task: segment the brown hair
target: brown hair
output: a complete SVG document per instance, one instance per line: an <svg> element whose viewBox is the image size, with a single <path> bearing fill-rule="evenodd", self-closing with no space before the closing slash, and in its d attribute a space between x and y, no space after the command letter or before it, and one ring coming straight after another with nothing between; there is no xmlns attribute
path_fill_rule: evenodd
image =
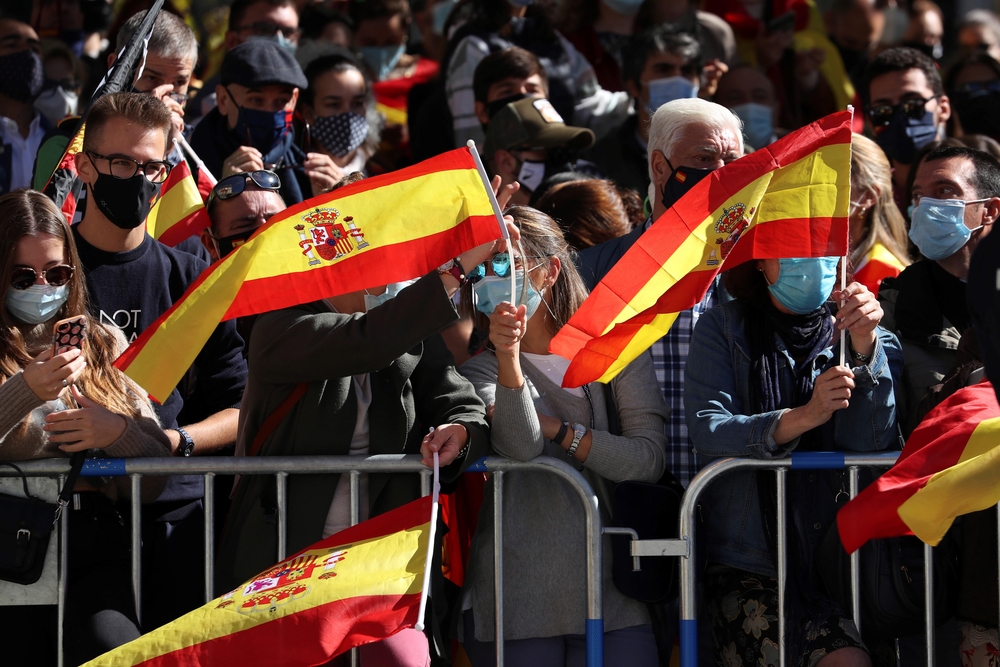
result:
<svg viewBox="0 0 1000 667"><path fill-rule="evenodd" d="M874 196L876 202L867 213L864 232L856 247L851 248L850 257L852 266L859 266L876 243L880 243L904 266L909 266L910 260L907 252L908 240L905 221L894 200L891 176L891 165L881 148L873 141L859 134L854 134L852 138L851 170L859 185ZM862 193L851 192L851 200L858 201Z"/></svg>
<svg viewBox="0 0 1000 667"><path fill-rule="evenodd" d="M473 88L475 101L486 103L490 87L499 82L512 77L525 79L538 74L546 91L550 87L545 69L535 54L519 47L513 46L491 53L481 60L474 71Z"/></svg>
<svg viewBox="0 0 1000 667"><path fill-rule="evenodd" d="M83 142L83 151L92 150L104 126L113 119L121 118L148 130L159 130L163 132L166 147L171 129L171 113L162 101L148 94L125 92L120 92L102 96L93 103L87 116L86 129Z"/></svg>
<svg viewBox="0 0 1000 667"><path fill-rule="evenodd" d="M51 200L39 192L28 189L19 189L0 197L0 247L3 253L0 263L6 284L12 274L17 246L24 237L52 236L63 241L65 262L75 268L69 287L69 298L49 322L82 314L89 314L87 294L82 268L72 235L63 215ZM83 393L113 412L131 417L139 416L134 402L138 397L137 387L122 373L112 365L117 356L117 342L110 332L93 322L88 328L84 352L87 364L77 384ZM25 367L33 358L26 346L22 329L31 327L14 318L5 307L0 312L0 383L4 382Z"/></svg>
<svg viewBox="0 0 1000 667"><path fill-rule="evenodd" d="M578 180L552 186L536 203L537 209L552 217L560 227L568 244L578 251L624 235L632 230L633 224L621 190L610 180ZM638 195L632 194L637 201ZM641 201L638 206L641 212Z"/></svg>
<svg viewBox="0 0 1000 667"><path fill-rule="evenodd" d="M555 221L544 213L526 206L515 206L508 209L504 214L512 216L521 233L518 251L521 257L545 259L558 257L561 263L560 273L551 288L550 305L552 313L557 321L553 322L551 316L546 318L546 325L550 333L555 334L577 310L588 295L587 289L576 268L576 253L567 243ZM489 317L475 310L472 301L472 285L468 284L462 288L461 309L463 316L473 316L477 328L484 331L489 329ZM524 291L518 298L518 304L527 299L527 283L524 283ZM471 271L471 267L464 267Z"/></svg>

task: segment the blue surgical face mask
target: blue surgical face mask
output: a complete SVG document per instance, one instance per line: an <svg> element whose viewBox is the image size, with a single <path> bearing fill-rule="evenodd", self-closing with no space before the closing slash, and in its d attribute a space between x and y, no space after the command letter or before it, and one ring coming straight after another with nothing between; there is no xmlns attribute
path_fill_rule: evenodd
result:
<svg viewBox="0 0 1000 667"><path fill-rule="evenodd" d="M373 309L385 303L398 295L401 290L417 281L411 280L398 283L389 284L381 295L372 295L367 293L363 296L367 313Z"/></svg>
<svg viewBox="0 0 1000 667"><path fill-rule="evenodd" d="M941 260L958 252L969 240L974 229L969 228L964 224L966 204L988 201L983 199L965 201L949 199L945 200L922 197L912 211L909 237L925 257L932 260Z"/></svg>
<svg viewBox="0 0 1000 667"><path fill-rule="evenodd" d="M776 282L767 288L778 302L796 314L807 314L822 306L828 299L836 282L836 270L840 257L821 257L819 258L785 258L779 260L780 272Z"/></svg>
<svg viewBox="0 0 1000 667"><path fill-rule="evenodd" d="M275 35L267 36L256 35L248 37L248 40L260 40L273 42L284 48L294 54L297 48L297 44L287 38L279 31Z"/></svg>
<svg viewBox="0 0 1000 667"><path fill-rule="evenodd" d="M743 130L748 142L755 150L772 143L774 137L773 122L773 111L771 107L761 104L752 102L735 106L730 109L742 120L744 126Z"/></svg>
<svg viewBox="0 0 1000 667"><path fill-rule="evenodd" d="M444 31L447 20L454 8L457 4L456 0L444 0L433 6L432 13L432 29L434 33L440 36L445 36Z"/></svg>
<svg viewBox="0 0 1000 667"><path fill-rule="evenodd" d="M359 50L362 57L376 76L379 81L384 80L389 74L394 69L405 52L405 43L397 46L373 47L360 47Z"/></svg>
<svg viewBox="0 0 1000 667"><path fill-rule="evenodd" d="M904 164L911 164L917 152L931 142L938 138L938 128L934 121L933 111L926 111L921 119L914 119L906 115L901 109L897 109L889 125L876 136L876 142L890 158Z"/></svg>
<svg viewBox="0 0 1000 667"><path fill-rule="evenodd" d="M42 285L35 284L24 290L9 288L7 293L6 302L7 310L21 322L34 325L44 323L51 319L66 302L69 295L69 283L57 287L46 284Z"/></svg>
<svg viewBox="0 0 1000 667"><path fill-rule="evenodd" d="M692 98L697 97L699 86L688 78L681 76L652 80L647 84L649 89L649 99L647 107L651 115L662 105L677 99Z"/></svg>
<svg viewBox="0 0 1000 667"><path fill-rule="evenodd" d="M504 301L511 302L510 285L509 273L507 277L487 276L475 283L473 287L475 304L478 311L488 316L493 313L497 305ZM524 289L524 270L516 270L516 301L519 306L522 302L527 306L526 315L529 320L542 302L542 296L534 287L530 280L527 284L527 290Z"/></svg>
<svg viewBox="0 0 1000 667"><path fill-rule="evenodd" d="M628 16L637 13L642 4L643 0L601 0L605 6L618 13Z"/></svg>

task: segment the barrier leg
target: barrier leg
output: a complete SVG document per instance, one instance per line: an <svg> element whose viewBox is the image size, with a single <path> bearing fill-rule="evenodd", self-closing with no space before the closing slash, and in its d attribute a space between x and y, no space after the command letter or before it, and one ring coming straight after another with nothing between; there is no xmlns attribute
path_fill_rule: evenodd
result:
<svg viewBox="0 0 1000 667"><path fill-rule="evenodd" d="M935 628L934 607L934 582L933 559L933 547L924 543L925 567L925 630L928 667L934 667L935 661L935 641L934 632Z"/></svg>
<svg viewBox="0 0 1000 667"><path fill-rule="evenodd" d="M682 619L680 621L679 633L680 649L680 663L681 667L697 667L698 663L698 624L697 619Z"/></svg>
<svg viewBox="0 0 1000 667"><path fill-rule="evenodd" d="M504 667L503 592L503 514L502 510L503 498L503 471L497 471L493 473L494 487L494 551L495 601L495 641L496 663L497 667ZM588 665L589 663L589 650L588 652Z"/></svg>
<svg viewBox="0 0 1000 667"><path fill-rule="evenodd" d="M850 556L851 596L852 617L859 634L861 630L860 607L860 563L859 561L860 551L856 549ZM856 466L851 466L849 470L849 493L851 500L857 496L859 484L859 468Z"/></svg>
<svg viewBox="0 0 1000 667"><path fill-rule="evenodd" d="M59 572L57 588L57 667L64 667L64 626L67 583L68 579L68 531L69 511L63 511L60 516L59 527ZM59 488L62 489L65 483L65 476L59 476Z"/></svg>
<svg viewBox="0 0 1000 667"><path fill-rule="evenodd" d="M784 667L788 664L786 653L785 593L787 573L786 516L786 487L787 469L783 468L775 469L776 477L777 507L777 548L778 612L779 644L779 667Z"/></svg>
<svg viewBox="0 0 1000 667"><path fill-rule="evenodd" d="M214 533L215 529L214 516L215 509L214 504L214 481L215 473L209 472L204 475L204 495L203 499L204 515L204 541L205 557L204 570L205 600L206 604L214 598L214 566L215 552Z"/></svg>
<svg viewBox="0 0 1000 667"><path fill-rule="evenodd" d="M586 663L587 667L602 667L604 658L604 623L603 618L599 619L587 619L585 627L586 637Z"/></svg>
<svg viewBox="0 0 1000 667"><path fill-rule="evenodd" d="M133 585L135 600L137 620L141 623L141 612L142 608L141 599L141 474L131 474L131 540L132 562Z"/></svg>
<svg viewBox="0 0 1000 667"><path fill-rule="evenodd" d="M277 558L279 562L286 558L287 550L287 472L276 472L277 529L278 533L277 540Z"/></svg>

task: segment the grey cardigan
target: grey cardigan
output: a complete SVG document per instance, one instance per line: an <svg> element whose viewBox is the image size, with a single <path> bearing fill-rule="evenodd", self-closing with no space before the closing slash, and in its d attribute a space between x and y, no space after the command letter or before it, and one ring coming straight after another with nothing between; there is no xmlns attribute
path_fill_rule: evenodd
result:
<svg viewBox="0 0 1000 667"><path fill-rule="evenodd" d="M597 492L603 522L610 520L612 481L657 481L666 466L665 422L668 413L648 354L641 355L611 382L620 415L622 437L609 434L603 384L588 385L594 405L561 389L522 356L525 385L516 391L497 384L497 360L492 352L484 352L460 367L486 404L496 404L491 431L491 448L498 454L523 461L542 455L556 457L579 468ZM545 472L511 472L504 475L504 629L507 640L585 633L586 589L585 515L580 498L568 483ZM493 479L488 484L471 550L465 586L471 595L477 640L494 640L493 512ZM604 539L603 611L606 631L650 623L645 605L620 594L611 581L610 540ZM537 412L592 427L593 444L585 464L569 457L561 447L542 437Z"/></svg>

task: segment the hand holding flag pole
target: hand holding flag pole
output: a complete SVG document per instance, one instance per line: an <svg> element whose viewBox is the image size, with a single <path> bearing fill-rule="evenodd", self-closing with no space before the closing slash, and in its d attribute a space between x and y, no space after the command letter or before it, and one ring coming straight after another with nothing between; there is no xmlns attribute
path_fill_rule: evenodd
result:
<svg viewBox="0 0 1000 667"><path fill-rule="evenodd" d="M513 253L511 239L504 220L503 210L497 199L496 193L499 188L499 183L495 189L485 170L474 141L470 139L467 143L467 148L473 157L480 175L486 187L502 236L506 243L508 253ZM516 297L516 270L510 270L510 280L511 304L516 308L517 304ZM517 188L511 188L505 196L505 205ZM515 263L511 260L511 269Z"/></svg>
<svg viewBox="0 0 1000 667"><path fill-rule="evenodd" d="M842 294L846 289L846 268L850 251L850 232L848 227L846 231L848 238L845 247L845 255L841 258L840 267L840 290ZM840 337L839 365L844 368L846 360L846 341L847 329L841 329ZM848 105L847 109L851 115L851 128L853 124L854 109L853 105ZM844 307L846 300L842 298L840 301L840 308ZM848 169L850 169L850 162L848 162Z"/></svg>
<svg viewBox="0 0 1000 667"><path fill-rule="evenodd" d="M425 618L426 604L430 589L430 582L433 560L433 552L435 544L437 518L438 514L440 486L439 479L439 452L435 451L433 455L433 480L431 513L427 552L419 609L418 618L414 628L419 631L423 631L425 626ZM435 429L431 426L430 430L431 434Z"/></svg>

